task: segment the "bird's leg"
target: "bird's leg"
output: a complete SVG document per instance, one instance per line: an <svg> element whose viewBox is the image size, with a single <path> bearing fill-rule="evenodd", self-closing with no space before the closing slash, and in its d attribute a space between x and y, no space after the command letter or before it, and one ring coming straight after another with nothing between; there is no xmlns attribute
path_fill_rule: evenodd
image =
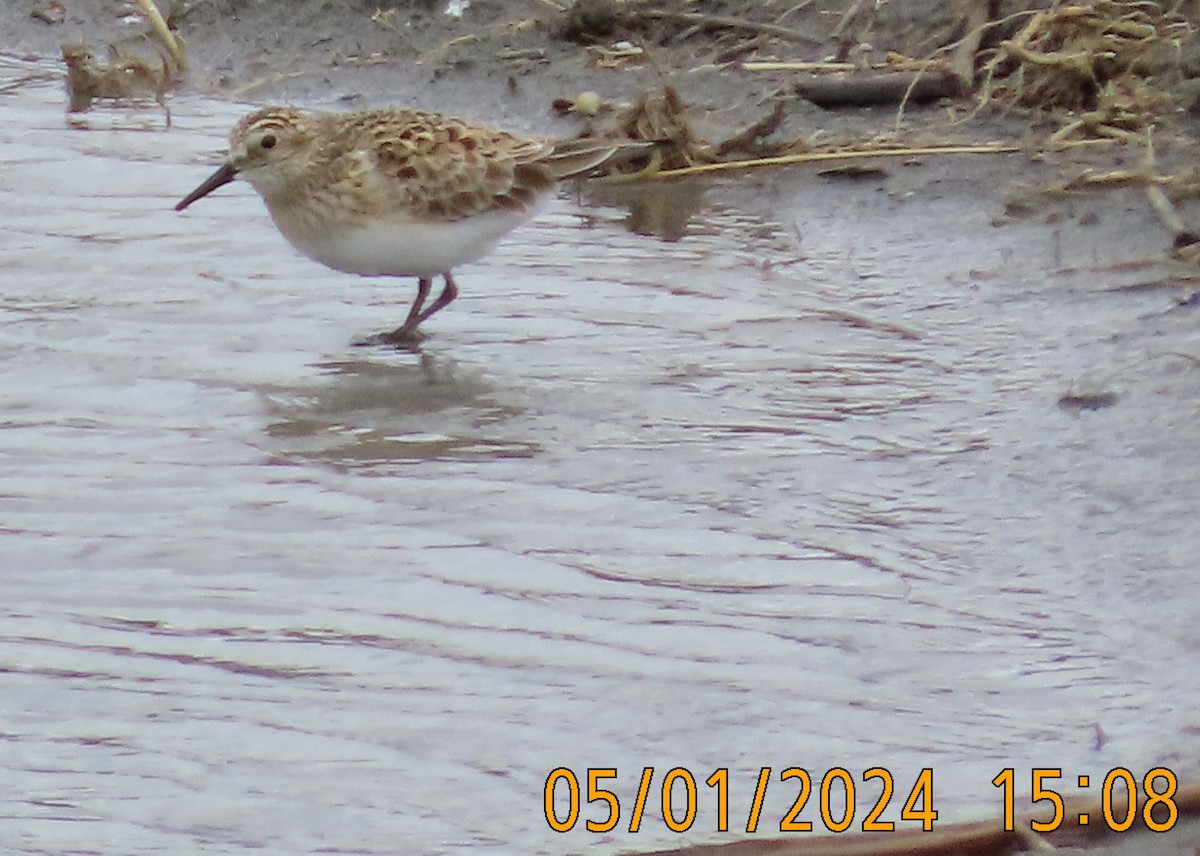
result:
<svg viewBox="0 0 1200 856"><path fill-rule="evenodd" d="M420 277L418 284L418 291L404 322L401 326L389 332L381 334L372 341L380 341L392 344L410 344L417 339L415 332L416 328L424 317L421 310L432 286L432 278Z"/></svg>
<svg viewBox="0 0 1200 856"><path fill-rule="evenodd" d="M445 272L443 276L445 280L445 286L439 297L427 308L421 310L432 285L432 278L419 278L418 293L403 324L395 330L382 335L381 340L394 344L408 344L418 339L417 327L435 313L453 301L457 297L458 291L450 272Z"/></svg>
<svg viewBox="0 0 1200 856"><path fill-rule="evenodd" d="M418 284L418 292L411 306L406 319L399 329L404 330L413 330L424 318L421 312L422 307L428 295L432 285L432 278L421 277Z"/></svg>
<svg viewBox="0 0 1200 856"><path fill-rule="evenodd" d="M418 325L449 304L458 296L458 290L450 272L446 271L442 274L445 281L445 287L433 304L417 315L414 325Z"/></svg>

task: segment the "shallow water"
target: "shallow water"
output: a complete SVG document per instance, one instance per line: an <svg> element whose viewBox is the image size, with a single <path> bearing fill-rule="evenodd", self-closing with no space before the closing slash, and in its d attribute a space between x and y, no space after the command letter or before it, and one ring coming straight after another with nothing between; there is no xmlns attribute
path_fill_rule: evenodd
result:
<svg viewBox="0 0 1200 856"><path fill-rule="evenodd" d="M1171 311L1174 290L1119 287L1168 275L1150 262L1164 241L1132 195L1094 225L993 224L999 203L978 191L982 164L963 161L944 175L896 164L886 182L828 183L801 172L663 192L565 192L546 215L458 277L464 297L434 320L419 355L351 344L400 321L414 285L335 274L296 255L275 232L250 188L236 183L178 216L170 206L205 177L242 106L176 98L172 130L152 111L96 110L79 129L65 125L57 83L0 93L0 356L3 360L0 760L4 850L23 853L395 853L612 851L717 839L717 800L703 779L730 768L729 836L743 837L759 767L775 768L758 835L774 835L798 788L777 778L783 767L848 768L861 785L855 829L880 791L860 774L878 765L894 775L893 819L922 767L933 768L939 822L999 813L995 774L1012 766L1025 793L1030 767L1062 767L1067 777L1167 765L1183 779L1196 777L1200 598L1191 584L1200 545L1195 417L1200 391L1194 311ZM585 806L574 832L551 833L542 814L544 782L556 768L617 767L622 823L607 835L583 830L604 806ZM683 835L663 826L657 788L676 765L698 780L698 818ZM642 767L656 773L641 831L627 831ZM1115 391L1103 409L1058 406L1065 393ZM814 800L800 817L823 827Z"/></svg>

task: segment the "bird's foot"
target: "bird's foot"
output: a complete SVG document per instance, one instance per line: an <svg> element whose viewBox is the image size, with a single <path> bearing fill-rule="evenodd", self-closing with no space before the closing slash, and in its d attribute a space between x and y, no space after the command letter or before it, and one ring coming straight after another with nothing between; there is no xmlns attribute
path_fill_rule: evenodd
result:
<svg viewBox="0 0 1200 856"><path fill-rule="evenodd" d="M406 350L414 349L425 338L425 334L419 331L416 326L403 325L393 330L372 335L354 342L355 346L377 346L384 345Z"/></svg>

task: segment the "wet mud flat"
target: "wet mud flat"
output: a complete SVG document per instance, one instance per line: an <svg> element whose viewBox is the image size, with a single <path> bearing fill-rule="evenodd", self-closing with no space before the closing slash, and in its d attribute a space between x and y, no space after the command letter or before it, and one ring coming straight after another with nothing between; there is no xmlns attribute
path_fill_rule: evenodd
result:
<svg viewBox="0 0 1200 856"><path fill-rule="evenodd" d="M999 770L1014 767L1019 801L1032 768L1061 767L1064 793L1117 767L1197 778L1190 663L1197 647L1193 511L1200 493L1192 431L1198 394L1192 270L1166 258L1163 232L1140 189L1030 196L1064 171L1054 156L907 158L858 177L811 168L635 187L593 184L563 193L540 219L458 277L465 296L436 321L418 352L355 347L354 340L398 321L412 284L338 276L293 254L247 188L236 185L181 217L169 208L208 171L244 102L177 96L169 131L152 102L136 110L99 108L67 127L58 81L8 89L0 99L3 223L3 521L5 846L16 852L356 852L509 852L648 851L740 838L767 851L797 792L777 778L785 767L848 768L859 787L855 830L875 796L859 773L882 766L898 787L884 818L895 820L921 768L933 769L938 826L1000 815ZM684 834L667 829L655 794L640 832L627 826L643 767L688 769L697 781L729 768L731 832L717 832L714 791L700 787L697 819ZM548 774L613 767L623 822L604 835L585 831L551 832L542 813ZM1115 852L1191 852L1189 830L1108 837ZM761 768L774 770L758 834L743 831ZM50 68L6 65L8 81ZM823 831L816 800L800 816Z"/></svg>

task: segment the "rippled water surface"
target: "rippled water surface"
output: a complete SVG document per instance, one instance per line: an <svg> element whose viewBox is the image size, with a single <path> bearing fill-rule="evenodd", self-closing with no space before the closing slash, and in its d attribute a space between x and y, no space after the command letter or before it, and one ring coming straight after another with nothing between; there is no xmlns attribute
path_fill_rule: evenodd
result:
<svg viewBox="0 0 1200 856"><path fill-rule="evenodd" d="M998 813L1000 768L1061 767L1068 776L1166 765L1187 779L1199 773L1194 665L1200 638L1197 412L1200 390L1196 310L1174 310L1174 290L1120 287L1171 276L1148 262L1164 241L1136 197L1118 197L1099 225L995 223L1000 207L965 159L943 176L895 163L887 180L844 185L790 172L713 186L562 195L547 214L457 277L464 297L432 322L420 354L352 344L401 320L413 283L338 275L300 257L275 232L252 190L238 182L178 215L170 206L206 176L243 106L176 99L172 130L152 111L99 110L69 127L56 81L0 93L0 395L0 627L0 845L15 853L568 853L599 845L606 851L718 839L716 795L702 780L729 767L730 836L743 836L758 768L846 766L861 783L860 819L879 792L860 773L881 766L896 778L893 818L922 766L933 768L942 821ZM617 767L622 824L603 836L582 829L604 809L586 805L573 833L551 833L542 812L546 775L556 768ZM699 781L698 818L685 835L665 829L656 789L676 765ZM758 834L773 834L797 790L775 774ZM644 766L656 772L641 831L627 829ZM1114 392L1101 408L1058 405L1064 394Z"/></svg>

